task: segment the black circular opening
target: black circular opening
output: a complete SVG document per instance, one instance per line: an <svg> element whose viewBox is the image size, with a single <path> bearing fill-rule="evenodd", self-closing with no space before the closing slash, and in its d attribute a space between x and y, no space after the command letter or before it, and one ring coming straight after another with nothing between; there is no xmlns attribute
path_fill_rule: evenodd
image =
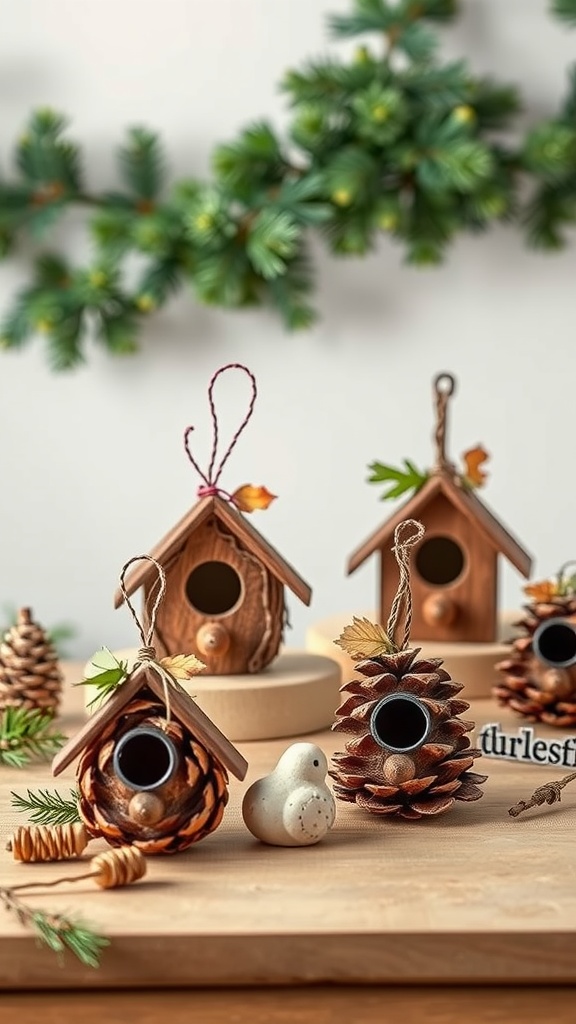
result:
<svg viewBox="0 0 576 1024"><path fill-rule="evenodd" d="M464 553L458 543L451 538L444 536L426 538L418 549L415 556L415 565L418 573L425 582L438 586L447 585L456 581L463 571L464 565Z"/></svg>
<svg viewBox="0 0 576 1024"><path fill-rule="evenodd" d="M176 762L176 753L171 740L158 730L139 728L125 734L117 744L114 755L114 768L117 775L124 783L134 789L141 790L155 788L167 781L174 769Z"/></svg>
<svg viewBox="0 0 576 1024"><path fill-rule="evenodd" d="M430 726L430 720L426 708L416 699L406 694L397 694L386 698L377 705L372 715L370 725L372 736L381 746L394 751L405 751L413 749L422 744L428 733Z"/></svg>
<svg viewBox="0 0 576 1024"><path fill-rule="evenodd" d="M238 602L241 596L242 588L240 577L234 568L225 562L213 560L205 562L195 567L189 575L186 584L186 597L194 609L206 615L222 615L228 613Z"/></svg>
<svg viewBox="0 0 576 1024"><path fill-rule="evenodd" d="M534 650L539 658L552 666L561 667L570 665L576 662L576 630L574 626L562 619L556 619L541 624L536 631L534 638Z"/></svg>

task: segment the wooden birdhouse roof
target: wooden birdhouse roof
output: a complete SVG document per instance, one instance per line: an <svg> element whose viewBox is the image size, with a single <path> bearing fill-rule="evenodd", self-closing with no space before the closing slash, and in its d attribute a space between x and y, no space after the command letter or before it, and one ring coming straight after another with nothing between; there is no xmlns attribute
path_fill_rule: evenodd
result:
<svg viewBox="0 0 576 1024"><path fill-rule="evenodd" d="M166 705L166 694L162 681L151 665L144 663L133 672L126 681L121 684L100 710L93 715L79 732L58 752L52 763L53 775L57 776L88 746L95 742L105 727L119 716L126 705L145 688ZM244 779L248 766L245 759L179 684L173 680L168 689L171 715L189 730L207 749L215 757L239 780Z"/></svg>
<svg viewBox="0 0 576 1024"><path fill-rule="evenodd" d="M406 518L417 518L431 501L441 494L471 522L498 553L502 553L525 578L529 577L533 559L520 544L504 527L474 492L468 491L457 485L449 474L440 472L431 476L419 491L378 528L366 541L351 554L347 566L347 571L350 575L371 555L384 547L393 540L394 531L397 525Z"/></svg>
<svg viewBox="0 0 576 1024"><path fill-rule="evenodd" d="M216 496L209 496L202 499L157 543L150 553L151 557L165 567L183 546L190 535L206 521L213 516L249 550L281 583L285 585L306 605L310 604L312 592L310 587L289 563L281 557L241 513L228 502ZM156 570L152 562L141 562L127 577L125 583L126 593L130 596L155 574ZM125 599L119 588L115 594L114 607L119 609Z"/></svg>

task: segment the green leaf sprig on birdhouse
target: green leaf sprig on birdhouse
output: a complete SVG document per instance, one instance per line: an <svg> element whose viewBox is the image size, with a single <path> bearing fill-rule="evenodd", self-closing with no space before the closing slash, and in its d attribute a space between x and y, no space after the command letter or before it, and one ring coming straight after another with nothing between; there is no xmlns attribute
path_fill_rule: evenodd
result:
<svg viewBox="0 0 576 1024"><path fill-rule="evenodd" d="M370 475L367 482L374 483L386 483L389 488L382 493L381 500L388 500L403 496L416 494L430 478L431 470L420 470L410 459L404 458L402 466L396 467L376 461L369 465ZM455 477L465 490L474 490L484 485L487 475L483 467L489 456L488 452L479 444L465 452L462 457L463 466L461 470L456 470Z"/></svg>

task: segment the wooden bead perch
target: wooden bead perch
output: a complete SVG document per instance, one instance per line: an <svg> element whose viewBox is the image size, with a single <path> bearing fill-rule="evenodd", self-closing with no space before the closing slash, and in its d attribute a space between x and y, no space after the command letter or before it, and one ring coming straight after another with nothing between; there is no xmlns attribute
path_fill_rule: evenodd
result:
<svg viewBox="0 0 576 1024"><path fill-rule="evenodd" d="M25 889L38 888L50 888L65 883L71 883L93 878L98 887L107 889L127 886L143 877L146 873L147 868L146 859L139 849L133 846L126 846L109 850L92 858L90 862L91 871L75 876L65 877L49 882L24 883L20 885L10 887L10 893Z"/></svg>

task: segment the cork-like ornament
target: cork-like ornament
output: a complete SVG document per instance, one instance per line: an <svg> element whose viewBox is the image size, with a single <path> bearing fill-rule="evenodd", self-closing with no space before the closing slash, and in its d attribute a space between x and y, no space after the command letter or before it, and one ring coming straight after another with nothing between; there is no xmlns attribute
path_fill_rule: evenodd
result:
<svg viewBox="0 0 576 1024"><path fill-rule="evenodd" d="M459 717L470 705L457 697L463 685L453 681L443 668L441 658L419 658L419 649L409 648L412 613L410 582L410 551L424 536L422 523L406 519L395 528L393 550L399 569L399 584L385 628L366 619L355 618L336 641L353 659L358 677L342 686L343 698L333 730L350 735L343 752L334 753L331 774L336 798L353 803L375 815L419 819L448 811L457 800L472 801L482 797L481 785L487 777L470 770L481 750L471 748L468 734L475 724Z"/></svg>
<svg viewBox="0 0 576 1024"><path fill-rule="evenodd" d="M90 837L102 836L113 846L133 845L147 854L178 852L206 837L220 824L228 798L228 771L242 779L248 769L245 760L181 686L178 679L188 679L205 667L194 655L178 655L158 659L151 642L157 612L164 597L166 579L163 568L148 555L126 562L120 577L120 588L140 634L142 644L131 672L105 649L91 661L102 670L82 681L91 684L105 701L83 728L59 753L53 761L53 773L57 775L78 756L79 813ZM143 628L124 589L124 576L133 562L144 559L154 563L157 573L156 595L147 631Z"/></svg>

